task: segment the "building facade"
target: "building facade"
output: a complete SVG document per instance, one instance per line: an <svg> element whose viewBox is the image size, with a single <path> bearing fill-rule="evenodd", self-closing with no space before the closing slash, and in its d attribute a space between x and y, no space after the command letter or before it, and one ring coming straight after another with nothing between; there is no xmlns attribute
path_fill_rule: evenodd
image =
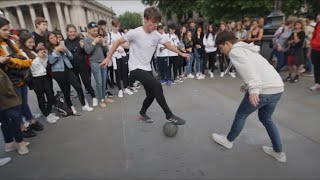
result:
<svg viewBox="0 0 320 180"><path fill-rule="evenodd" d="M60 30L65 37L66 33L66 24L74 24L77 28L78 32L85 29L87 23L93 21L97 22L97 21L102 19L106 21L109 29L111 28L111 23L112 19L115 15L113 10L94 0L27 0L23 0L19 1L13 0L8 1L0 1L0 9L5 17L5 18L9 20L12 28L24 28L30 31L34 31L35 27L34 20L38 17L44 17L48 22L48 30Z"/></svg>

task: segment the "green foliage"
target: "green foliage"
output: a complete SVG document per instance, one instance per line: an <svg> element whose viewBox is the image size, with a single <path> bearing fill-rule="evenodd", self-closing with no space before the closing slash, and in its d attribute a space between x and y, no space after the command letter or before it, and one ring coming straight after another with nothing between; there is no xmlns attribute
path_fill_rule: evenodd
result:
<svg viewBox="0 0 320 180"><path fill-rule="evenodd" d="M142 18L140 14L139 13L125 12L125 13L119 16L118 19L120 21L121 25L122 28L126 27L132 29L137 27L142 26Z"/></svg>

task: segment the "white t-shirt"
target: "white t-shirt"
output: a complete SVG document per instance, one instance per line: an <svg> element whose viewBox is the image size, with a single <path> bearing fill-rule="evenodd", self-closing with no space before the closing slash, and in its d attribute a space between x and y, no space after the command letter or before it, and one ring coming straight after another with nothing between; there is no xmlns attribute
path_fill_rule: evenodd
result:
<svg viewBox="0 0 320 180"><path fill-rule="evenodd" d="M169 40L171 44L172 45L176 47L178 46L179 40L176 34L168 34ZM169 50L169 56L178 56L178 54L174 52Z"/></svg>
<svg viewBox="0 0 320 180"><path fill-rule="evenodd" d="M150 33L146 33L143 29L143 27L138 27L138 28L131 30L129 30L127 34L123 38L130 43L130 47L129 66L129 70L132 71L136 69L139 69L147 71L152 71L150 62L158 44L163 44L167 41L161 36L161 34L156 31L154 31Z"/></svg>
<svg viewBox="0 0 320 180"><path fill-rule="evenodd" d="M156 57L168 57L169 53L169 50L167 49L166 48L161 51L160 52L160 48L164 48L163 44L158 44L156 53ZM162 37L166 40L164 41L169 42L169 39L168 34L164 33L163 32Z"/></svg>
<svg viewBox="0 0 320 180"><path fill-rule="evenodd" d="M108 33L107 44L108 42L109 46L110 50L112 46L114 42L115 42L119 39L123 37L123 35L119 32L115 33L111 31L111 32ZM123 47L121 46L120 45L117 49L117 50L113 55L113 57L118 59L123 57L127 55L126 54Z"/></svg>

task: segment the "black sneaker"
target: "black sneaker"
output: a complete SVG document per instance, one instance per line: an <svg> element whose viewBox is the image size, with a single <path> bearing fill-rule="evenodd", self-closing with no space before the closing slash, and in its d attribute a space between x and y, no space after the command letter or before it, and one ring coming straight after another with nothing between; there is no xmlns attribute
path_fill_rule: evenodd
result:
<svg viewBox="0 0 320 180"><path fill-rule="evenodd" d="M173 115L168 119L167 120L169 121L173 123L174 124L179 125L183 125L187 122L186 121L174 115Z"/></svg>
<svg viewBox="0 0 320 180"><path fill-rule="evenodd" d="M26 138L31 138L36 136L36 132L35 134L29 127L27 130L22 132L23 133L23 137Z"/></svg>
<svg viewBox="0 0 320 180"><path fill-rule="evenodd" d="M34 123L29 126L30 128L31 129L37 131L42 131L44 128L42 124L38 122Z"/></svg>
<svg viewBox="0 0 320 180"><path fill-rule="evenodd" d="M293 80L292 78L290 81L290 83L297 83L299 81L299 77L297 76L295 76Z"/></svg>
<svg viewBox="0 0 320 180"><path fill-rule="evenodd" d="M140 114L140 120L144 121L148 123L153 123L154 122L150 117L145 114Z"/></svg>
<svg viewBox="0 0 320 180"><path fill-rule="evenodd" d="M290 76L288 76L284 81L288 82L292 81L292 77Z"/></svg>
<svg viewBox="0 0 320 180"><path fill-rule="evenodd" d="M114 95L109 91L106 92L106 93L108 97L114 97Z"/></svg>

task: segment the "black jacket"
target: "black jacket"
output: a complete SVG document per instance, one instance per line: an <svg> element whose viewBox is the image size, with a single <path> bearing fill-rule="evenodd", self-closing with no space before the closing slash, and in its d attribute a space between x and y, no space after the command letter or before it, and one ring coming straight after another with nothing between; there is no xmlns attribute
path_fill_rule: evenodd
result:
<svg viewBox="0 0 320 180"><path fill-rule="evenodd" d="M73 61L71 61L73 67L79 67L81 65L85 65L85 58L86 54L84 48L81 48L80 45L80 38L78 37L74 38L76 39L70 40L68 37L65 41L65 45L68 50L72 53L73 57Z"/></svg>

